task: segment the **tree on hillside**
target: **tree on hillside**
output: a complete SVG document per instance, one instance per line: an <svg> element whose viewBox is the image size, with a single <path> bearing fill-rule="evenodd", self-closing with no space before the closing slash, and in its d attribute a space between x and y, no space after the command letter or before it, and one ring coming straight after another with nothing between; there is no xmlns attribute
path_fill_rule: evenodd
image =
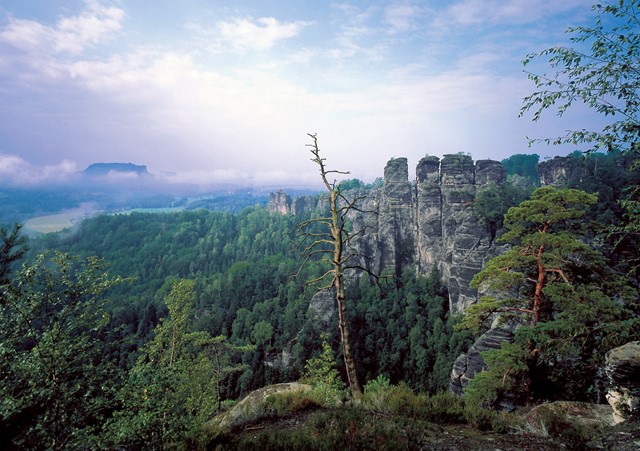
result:
<svg viewBox="0 0 640 451"><path fill-rule="evenodd" d="M582 191L570 189L559 190L552 187L544 187L536 190L529 200L522 202L520 206L511 208L505 216L504 226L508 230L499 240L513 245L510 249L492 260L472 280L471 285L486 293L477 303L469 307L464 324L477 328L497 312L525 318L533 327L542 320L548 319L553 311L550 298L544 293L550 283L571 284L569 280L569 256L580 256L584 258L591 258L592 251L589 246L578 239L575 228L576 220L583 216L588 206L597 202L597 195L589 194Z"/></svg>
<svg viewBox="0 0 640 451"><path fill-rule="evenodd" d="M527 178L530 182L537 183L539 182L539 177L537 173L537 167L540 157L536 154L515 154L501 161L502 164L508 177L516 175Z"/></svg>
<svg viewBox="0 0 640 451"><path fill-rule="evenodd" d="M560 117L575 104L585 105L610 120L600 129L590 130L585 129L568 130L564 136L534 140L552 144L588 144L590 152L601 148L608 152L621 152L631 156L634 161L630 169L637 171L640 167L640 0L610 0L597 3L592 7L594 22L592 26L571 27L566 30L571 36L572 47L553 47L527 56L523 62L525 67L544 58L555 72L551 75L528 72L528 76L535 84L537 90L523 100L520 116L533 111L533 121L537 121L545 110L554 109ZM610 233L616 236L617 244L634 243L640 235L640 187L635 186L619 204L625 212L621 225L611 226ZM630 258L631 273L637 277L640 264L638 258Z"/></svg>
<svg viewBox="0 0 640 451"><path fill-rule="evenodd" d="M4 227L0 227L0 286L8 283L9 281L8 277L11 270L11 265L22 257L26 253L25 238L21 235L22 225L16 223L11 230Z"/></svg>
<svg viewBox="0 0 640 451"><path fill-rule="evenodd" d="M27 449L64 449L85 447L94 448L101 425L115 408L114 394L118 381L116 366L108 347L106 301L104 294L123 279L113 278L103 271L101 262L94 257L83 259L66 254L50 252L37 256L34 263L24 266L4 289L3 301L0 305L0 423L0 447Z"/></svg>
<svg viewBox="0 0 640 451"><path fill-rule="evenodd" d="M575 48L558 46L528 55L523 62L525 68L538 59L545 59L556 72L552 75L528 73L529 78L535 83L537 91L524 98L520 115L533 111L533 121L537 121L546 109L555 109L560 117L576 103L582 104L611 119L601 130L570 130L563 136L540 140L552 144L576 144L585 143L591 145L591 150L603 149L609 151L616 150L640 153L640 119L638 110L640 106L640 0L621 0L614 2L601 2L591 7L595 14L595 23L591 26L570 27L566 31L572 35L570 39Z"/></svg>
<svg viewBox="0 0 640 451"><path fill-rule="evenodd" d="M190 326L193 320L195 297L195 280L179 279L173 283L171 290L164 300L170 313L154 330L155 336L143 349L135 365L130 371L129 380L120 393L122 407L111 424L111 438L115 447L124 446L163 449L185 442L187 434L197 434L198 428L220 408L220 381L231 371L235 369L228 361L228 355L232 352L245 351L249 349L230 346L224 337L212 337L206 332L192 330Z"/></svg>
<svg viewBox="0 0 640 451"><path fill-rule="evenodd" d="M472 280L472 285L483 293L478 302L467 309L462 326L476 330L488 325L498 314L501 321L511 320L521 325L516 334L516 341L484 355L489 369L474 379L467 390L485 402L499 390L521 396L527 403L534 396L555 396L552 386L569 398L586 397L584 382L590 383L607 350L632 336L637 318L629 309L633 307L633 290L629 290L624 279L616 275L608 268L602 254L587 244L587 232L581 220L587 209L597 201L597 195L577 190L544 187L536 190L530 199L509 210L505 217L506 233L499 239L512 245L507 251L491 260ZM568 377L569 371L578 371L582 375L579 381ZM543 379L545 383L535 384Z"/></svg>
<svg viewBox="0 0 640 451"><path fill-rule="evenodd" d="M358 205L362 198L347 199L344 195L340 185L335 181L330 181L331 174L348 174L348 172L328 169L325 165L325 158L321 157L316 134L307 134L314 141L308 145L313 156L312 160L318 167L322 181L328 193L329 216L325 217L313 218L300 224L298 231L304 247L302 252L305 258L303 265L311 259L318 256L330 264L329 269L319 277L308 282L320 289L335 290L338 309L338 317L344 362L346 369L349 387L354 398L362 394L362 388L357 377L356 366L351 343L347 316L345 286L345 270L356 267L363 270L368 271L357 265L354 260L360 255L347 248L356 238L364 233L364 229L354 231L350 229L347 217L352 211L361 211Z"/></svg>

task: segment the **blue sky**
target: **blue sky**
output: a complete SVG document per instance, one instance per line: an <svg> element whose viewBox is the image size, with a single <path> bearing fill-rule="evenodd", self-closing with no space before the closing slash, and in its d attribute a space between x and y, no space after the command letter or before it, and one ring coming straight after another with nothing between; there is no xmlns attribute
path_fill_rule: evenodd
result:
<svg viewBox="0 0 640 451"><path fill-rule="evenodd" d="M529 53L568 43L567 26L592 23L591 0L560 0L352 1L344 2L249 0L234 1L170 0L103 1L98 0L4 0L0 6L0 183L33 183L63 179L94 162L130 162L147 165L150 171L169 183L239 183L249 185L307 185L318 181L316 169L309 159L306 132L315 132L330 167L351 171L351 176L369 181L381 175L388 158L408 156L411 170L422 156L464 152L476 159L502 159L514 153L538 153L544 157L567 153L574 149L537 145L529 149L527 137L553 137L574 126L588 126L598 119L578 109L559 120L552 112L535 124L528 117L517 118L523 97L535 88L523 72L521 61Z"/></svg>

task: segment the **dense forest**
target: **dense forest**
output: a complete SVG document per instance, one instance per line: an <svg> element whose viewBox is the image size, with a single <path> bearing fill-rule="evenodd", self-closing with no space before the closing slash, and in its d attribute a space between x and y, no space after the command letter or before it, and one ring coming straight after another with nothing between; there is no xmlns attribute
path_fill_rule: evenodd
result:
<svg viewBox="0 0 640 451"><path fill-rule="evenodd" d="M313 257L305 264L296 242L298 225L327 212L316 210L294 214L274 214L259 205L234 213L203 210L172 213L140 213L105 215L86 220L76 228L26 241L17 228L3 228L2 268L2 428L3 446L63 448L89 444L100 446L159 447L186 440L217 412L250 391L270 384L308 377L309 362L333 349L329 364L344 375L335 308L324 310L316 303L323 297L305 283L325 273L327 264ZM483 332L482 309L494 306L483 301L463 319L449 313L446 286L437 268L423 276L409 265L400 276L375 279L350 274L347 285L348 315L358 373L365 383L402 384L415 392L433 395L448 388L452 362ZM623 225L627 211L620 202L640 180L622 154L573 154L568 160L573 167L564 186L585 195L570 201L573 209L582 202L578 223L568 217L560 220L579 240L565 254L583 252L598 269L583 267L575 274L611 272L608 281L626 303L624 313L608 303L610 289L596 290L588 278L581 282L591 293L598 293L600 303L609 324L621 323L615 332L620 340L637 339L637 244L633 235L617 235L612 227ZM516 217L517 210L544 195L526 200L540 183L536 170L538 155L516 155L502 162L508 174L507 183L479 192L473 209L499 237L510 237L530 219ZM525 371L510 347L500 361L513 360L512 389L522 400L559 398L559 393L577 400L594 400L592 380L571 378L572 365L549 371ZM569 315L561 324L548 321L548 331L523 328L522 340L559 338L579 321ZM554 379L553 388L522 390L526 377ZM601 364L601 353L582 361L591 371ZM546 359L569 353L569 349L548 347ZM616 343L591 336L590 349ZM486 402L490 384L481 389L478 402ZM344 188L363 188L359 181L347 181ZM476 283L491 277L489 265Z"/></svg>

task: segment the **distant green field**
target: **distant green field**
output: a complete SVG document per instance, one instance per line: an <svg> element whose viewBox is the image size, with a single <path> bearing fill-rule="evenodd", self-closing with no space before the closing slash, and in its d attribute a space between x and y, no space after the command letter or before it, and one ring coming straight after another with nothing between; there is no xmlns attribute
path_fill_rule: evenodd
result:
<svg viewBox="0 0 640 451"><path fill-rule="evenodd" d="M116 213L123 214L127 214L135 212L142 213L169 213L173 212L182 211L186 208L183 207L163 207L159 208L136 208L128 210L121 211Z"/></svg>
<svg viewBox="0 0 640 451"><path fill-rule="evenodd" d="M34 217L25 222L25 232L34 234L57 232L70 227L87 217L93 216L102 212L81 208L53 214ZM138 208L112 212L109 214L129 214L133 212L146 213L163 213L180 211L185 209L182 207L168 208Z"/></svg>
<svg viewBox="0 0 640 451"><path fill-rule="evenodd" d="M26 221L25 226L26 231L30 231L38 233L47 233L60 231L71 226L78 221L84 216L84 213L76 211L67 212L36 217Z"/></svg>
<svg viewBox="0 0 640 451"><path fill-rule="evenodd" d="M54 214L44 215L32 218L26 221L25 226L25 232L38 234L43 233L57 232L70 227L79 222L83 219L101 213L92 202L81 203L77 208L63 210Z"/></svg>

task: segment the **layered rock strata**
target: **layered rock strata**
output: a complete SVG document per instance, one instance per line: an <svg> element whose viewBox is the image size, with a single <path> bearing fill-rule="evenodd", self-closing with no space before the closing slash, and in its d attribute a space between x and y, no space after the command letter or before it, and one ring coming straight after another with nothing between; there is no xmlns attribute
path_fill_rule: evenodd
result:
<svg viewBox="0 0 640 451"><path fill-rule="evenodd" d="M442 160L434 156L426 156L417 164L415 180L410 181L407 158L392 158L384 168L384 185L380 188L346 193L346 197L363 196L362 211L351 215L355 231L364 228L363 235L353 242L351 250L358 264L377 274L389 273L399 276L408 265L415 264L420 274L428 275L436 266L450 294L449 310L459 313L476 300L476 291L469 287L470 280L497 251L488 225L474 214L473 207L476 192L492 184L501 185L506 179L504 168L498 161L482 160L474 163L470 156L462 154L444 155ZM318 200L313 201L309 198L292 199L282 191L271 195L268 207L272 213L293 214L318 207Z"/></svg>

